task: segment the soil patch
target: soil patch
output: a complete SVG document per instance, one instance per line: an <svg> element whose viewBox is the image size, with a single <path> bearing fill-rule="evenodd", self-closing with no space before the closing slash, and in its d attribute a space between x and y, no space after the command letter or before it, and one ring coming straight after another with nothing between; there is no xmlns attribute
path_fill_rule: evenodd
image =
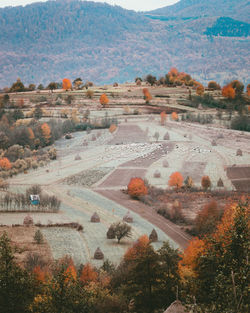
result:
<svg viewBox="0 0 250 313"><path fill-rule="evenodd" d="M239 191L250 192L250 167L248 166L234 166L232 167L228 167L227 170L227 175L230 180L231 178L232 183L238 192Z"/></svg>
<svg viewBox="0 0 250 313"><path fill-rule="evenodd" d="M97 187L112 187L123 186L127 186L130 181L131 178L133 177L137 177L144 178L146 174L146 170L144 169L117 169L103 182Z"/></svg>
<svg viewBox="0 0 250 313"><path fill-rule="evenodd" d="M148 138L146 132L143 131L139 126L135 125L120 125L118 128L118 129L114 135L113 139L108 143L112 145L121 144L138 143L142 143L148 142Z"/></svg>

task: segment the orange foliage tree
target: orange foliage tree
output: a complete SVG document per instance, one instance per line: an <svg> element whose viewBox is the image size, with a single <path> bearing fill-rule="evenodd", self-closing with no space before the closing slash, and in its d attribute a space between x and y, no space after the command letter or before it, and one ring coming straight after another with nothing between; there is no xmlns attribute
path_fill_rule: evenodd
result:
<svg viewBox="0 0 250 313"><path fill-rule="evenodd" d="M211 187L211 182L209 176L203 176L201 182L202 187L206 190Z"/></svg>
<svg viewBox="0 0 250 313"><path fill-rule="evenodd" d="M250 96L250 84L248 84L247 87L247 95Z"/></svg>
<svg viewBox="0 0 250 313"><path fill-rule="evenodd" d="M99 100L101 105L104 107L108 107L109 101L109 100L106 94L105 93L101 95Z"/></svg>
<svg viewBox="0 0 250 313"><path fill-rule="evenodd" d="M147 195L148 191L147 187L146 187L144 182L143 179L139 178L135 177L137 178L131 178L131 179L128 185L128 193L131 197L135 197L136 198L140 196Z"/></svg>
<svg viewBox="0 0 250 313"><path fill-rule="evenodd" d="M87 263L83 268L80 275L80 280L83 284L87 284L91 282L96 282L98 278L98 274L93 268L90 263Z"/></svg>
<svg viewBox="0 0 250 313"><path fill-rule="evenodd" d="M142 236L138 238L138 240L134 243L132 247L128 249L124 256L124 259L127 260L134 260L143 256L145 251L150 243L150 241L147 235L142 235Z"/></svg>
<svg viewBox="0 0 250 313"><path fill-rule="evenodd" d="M74 281L76 281L77 277L77 274L76 269L73 263L73 260L68 266L64 273L65 278L65 282Z"/></svg>
<svg viewBox="0 0 250 313"><path fill-rule="evenodd" d="M41 268L40 266L36 266L33 270L33 272L35 276L36 279L40 282L44 283L45 281L45 273Z"/></svg>
<svg viewBox="0 0 250 313"><path fill-rule="evenodd" d="M234 99L236 95L235 89L229 84L229 85L224 86L222 89L222 95L226 98L230 99Z"/></svg>
<svg viewBox="0 0 250 313"><path fill-rule="evenodd" d="M163 113L162 111L160 115L161 119L161 125L165 125L166 124L167 116L166 112L164 110Z"/></svg>
<svg viewBox="0 0 250 313"><path fill-rule="evenodd" d="M66 78L64 78L62 82L62 87L64 90L68 90L72 89L72 84L70 80Z"/></svg>
<svg viewBox="0 0 250 313"><path fill-rule="evenodd" d="M41 128L44 139L47 145L50 141L51 135L51 131L49 125L47 123L43 123L45 124L42 124Z"/></svg>
<svg viewBox="0 0 250 313"><path fill-rule="evenodd" d="M4 157L5 158L0 159L0 168L6 170L7 170L11 169L12 165L10 161L9 162L8 158Z"/></svg>
<svg viewBox="0 0 250 313"><path fill-rule="evenodd" d="M116 131L117 127L115 124L111 124L113 125L110 125L109 132L112 133Z"/></svg>
<svg viewBox="0 0 250 313"><path fill-rule="evenodd" d="M178 172L173 172L175 173L172 173L169 179L168 184L171 187L176 187L177 189L182 187L183 186L183 182L184 180L182 175Z"/></svg>
<svg viewBox="0 0 250 313"><path fill-rule="evenodd" d="M144 100L145 100L147 104L151 101L149 100L152 100L152 96L149 91L148 88L143 88L143 91L142 89L144 96Z"/></svg>
<svg viewBox="0 0 250 313"><path fill-rule="evenodd" d="M196 89L196 94L200 96L202 96L204 93L205 89L203 85L201 84L199 84Z"/></svg>
<svg viewBox="0 0 250 313"><path fill-rule="evenodd" d="M172 120L177 121L178 119L178 114L176 112L172 112L171 116Z"/></svg>
<svg viewBox="0 0 250 313"><path fill-rule="evenodd" d="M34 134L33 130L29 127L28 126L29 138L30 140L34 140L35 137Z"/></svg>

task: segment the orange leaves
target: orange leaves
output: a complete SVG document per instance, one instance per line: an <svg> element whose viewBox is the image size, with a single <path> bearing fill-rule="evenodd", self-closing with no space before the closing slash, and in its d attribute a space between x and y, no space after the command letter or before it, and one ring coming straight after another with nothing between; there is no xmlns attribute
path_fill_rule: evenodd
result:
<svg viewBox="0 0 250 313"><path fill-rule="evenodd" d="M4 157L5 158L0 159L0 168L4 170L8 170L11 169L12 166L10 160L9 162L8 158Z"/></svg>
<svg viewBox="0 0 250 313"><path fill-rule="evenodd" d="M38 281L43 283L44 281L45 283L45 276L46 276L44 271L42 270L40 266L36 266L33 270L33 272L35 276L35 277Z"/></svg>
<svg viewBox="0 0 250 313"><path fill-rule="evenodd" d="M178 172L173 172L175 173L172 173L168 182L168 185L171 187L176 187L177 189L182 187L183 185L183 180L184 180L182 175Z"/></svg>
<svg viewBox="0 0 250 313"><path fill-rule="evenodd" d="M146 102L147 103L151 102L149 101L152 100L152 97L148 89L149 88L143 88L143 90L142 90L144 95L144 99Z"/></svg>
<svg viewBox="0 0 250 313"><path fill-rule="evenodd" d="M235 89L229 84L229 85L224 86L222 89L222 95L226 98L230 99L234 99L236 95Z"/></svg>
<svg viewBox="0 0 250 313"><path fill-rule="evenodd" d="M178 119L178 114L176 112L172 112L171 116L172 120L177 121Z"/></svg>
<svg viewBox="0 0 250 313"><path fill-rule="evenodd" d="M167 116L166 112L164 110L163 113L162 111L160 115L161 119L161 124L162 126L166 124Z"/></svg>
<svg viewBox="0 0 250 313"><path fill-rule="evenodd" d="M109 132L112 133L116 131L117 127L115 124L112 124L109 129Z"/></svg>
<svg viewBox="0 0 250 313"><path fill-rule="evenodd" d="M124 256L124 259L127 260L135 260L135 259L140 257L143 256L146 250L146 249L150 243L150 241L147 235L142 235L133 245L132 247L128 249Z"/></svg>
<svg viewBox="0 0 250 313"><path fill-rule="evenodd" d="M131 178L131 179L128 185L128 194L132 197L137 197L145 195L148 193L147 187L146 187L144 182L143 179L139 178Z"/></svg>
<svg viewBox="0 0 250 313"><path fill-rule="evenodd" d="M250 96L250 84L248 84L247 87L247 95ZM250 110L249 109L249 111L250 111Z"/></svg>
<svg viewBox="0 0 250 313"><path fill-rule="evenodd" d="M202 187L206 190L211 187L211 182L209 176L203 176L201 182Z"/></svg>
<svg viewBox="0 0 250 313"><path fill-rule="evenodd" d="M109 100L106 94L103 94L101 95L99 100L101 105L104 107L108 107L109 101Z"/></svg>
<svg viewBox="0 0 250 313"><path fill-rule="evenodd" d="M203 85L201 84L199 84L196 89L196 94L200 96L202 96L204 93L205 89Z"/></svg>
<svg viewBox="0 0 250 313"><path fill-rule="evenodd" d="M169 74L172 76L177 77L179 73L177 69L177 68L174 67L170 69Z"/></svg>
<svg viewBox="0 0 250 313"><path fill-rule="evenodd" d="M87 284L91 282L96 282L98 278L98 274L88 262L83 268L80 277L80 281L85 284Z"/></svg>
<svg viewBox="0 0 250 313"><path fill-rule="evenodd" d="M77 277L77 273L74 265L73 262L71 263L70 264L65 271L65 274L64 272L66 279L65 277L65 282L68 282L74 280L72 281L76 281Z"/></svg>
<svg viewBox="0 0 250 313"><path fill-rule="evenodd" d="M197 265L197 261L198 257L204 253L205 249L205 242L197 237L196 237L190 241L189 245L184 252L178 266L179 268L179 272L181 277L184 278L187 276L195 277L195 269Z"/></svg>
<svg viewBox="0 0 250 313"><path fill-rule="evenodd" d="M35 138L33 130L29 127L28 126L29 138L31 140L33 140Z"/></svg>
<svg viewBox="0 0 250 313"><path fill-rule="evenodd" d="M72 85L70 80L66 78L64 78L62 82L62 87L64 90L68 90L72 89Z"/></svg>
<svg viewBox="0 0 250 313"><path fill-rule="evenodd" d="M42 133L46 143L48 144L50 140L51 136L51 131L49 125L47 123L43 123L41 127Z"/></svg>

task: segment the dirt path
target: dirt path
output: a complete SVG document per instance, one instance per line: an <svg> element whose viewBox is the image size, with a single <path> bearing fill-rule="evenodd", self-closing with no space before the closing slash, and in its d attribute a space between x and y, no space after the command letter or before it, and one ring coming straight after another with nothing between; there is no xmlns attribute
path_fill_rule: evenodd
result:
<svg viewBox="0 0 250 313"><path fill-rule="evenodd" d="M138 201L132 199L127 195L120 191L114 190L102 190L96 189L95 191L99 193L109 199L129 209L130 210L135 212L148 221L159 228L165 233L183 249L186 248L191 237L182 231L180 227L162 217L156 213L154 209Z"/></svg>

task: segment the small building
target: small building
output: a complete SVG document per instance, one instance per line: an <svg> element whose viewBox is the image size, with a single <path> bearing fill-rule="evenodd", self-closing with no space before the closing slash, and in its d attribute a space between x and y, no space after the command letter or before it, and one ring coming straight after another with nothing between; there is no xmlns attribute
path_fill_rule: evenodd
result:
<svg viewBox="0 0 250 313"><path fill-rule="evenodd" d="M40 203L40 196L38 195L30 195L30 201L32 205L39 205Z"/></svg>

